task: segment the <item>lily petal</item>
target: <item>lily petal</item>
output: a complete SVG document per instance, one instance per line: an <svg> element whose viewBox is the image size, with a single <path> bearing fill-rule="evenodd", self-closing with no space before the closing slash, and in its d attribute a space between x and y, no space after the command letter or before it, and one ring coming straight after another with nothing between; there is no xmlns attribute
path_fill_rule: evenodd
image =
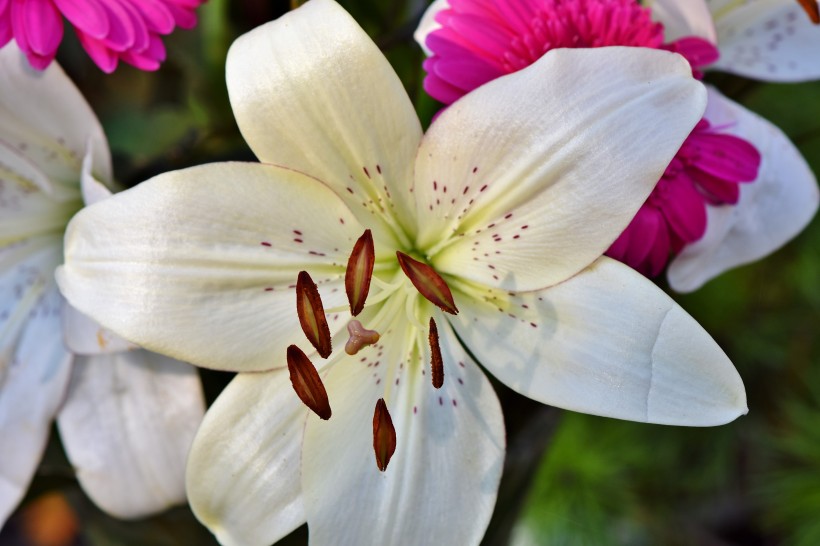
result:
<svg viewBox="0 0 820 546"><path fill-rule="evenodd" d="M498 291L495 301L478 303L474 298L462 298L462 314L450 318L460 338L493 375L514 390L530 398L570 410L633 421L692 426L708 426L726 423L747 412L743 383L728 358L697 322L656 286L634 270L612 259L602 257L578 275L561 284L543 290L510 296Z"/></svg>
<svg viewBox="0 0 820 546"><path fill-rule="evenodd" d="M66 229L66 264L56 272L63 293L75 307L128 340L152 350L207 367L237 371L264 370L283 365L286 347L302 336L296 311L295 283L299 270L312 270L328 309L345 305L344 275L349 251L363 230L351 213L330 189L305 175L270 165L223 163L167 173L82 210ZM348 310L329 316L331 334L344 327ZM224 185L231 184L231 191L226 194Z"/></svg>
<svg viewBox="0 0 820 546"><path fill-rule="evenodd" d="M640 48L553 49L528 68L488 83L449 107L429 129L419 150L414 191L420 228L418 248L426 253L436 270L505 289L530 291L560 282L580 271L606 250L632 219L703 112L706 98L702 85L692 78L690 67L682 57L667 52ZM435 244L449 235L448 247Z"/></svg>
<svg viewBox="0 0 820 546"><path fill-rule="evenodd" d="M318 178L332 187L361 220L373 223L375 216L389 223L391 214L398 214L403 226L388 226L391 230L373 229L376 238L401 229L413 230L413 212L404 204L411 203L411 167L422 134L420 124L402 84L381 52L347 12L331 0L313 0L297 9L240 37L232 45L227 58L226 77L233 111L244 138L261 161L287 166Z"/></svg>
<svg viewBox="0 0 820 546"><path fill-rule="evenodd" d="M717 35L710 10L705 0L651 0L643 4L651 9L653 18L664 25L664 38L667 43L683 37L693 36L703 38L714 44L718 43Z"/></svg>
<svg viewBox="0 0 820 546"><path fill-rule="evenodd" d="M112 354L76 358L66 401L58 415L59 431L68 457L84 490L95 503L106 512L120 518L137 518L158 512L185 501L184 470L190 444L204 413L204 402L198 374L192 366L148 351L139 350Z"/></svg>
<svg viewBox="0 0 820 546"><path fill-rule="evenodd" d="M441 348L445 365L444 386L435 390L420 365L411 364L403 354L404 367L396 366L399 348L405 348L413 341L391 338L380 367L374 367L372 351L366 361L344 362L331 368L325 381L334 406L334 417L327 423L309 415L303 446L302 485L312 544L373 544L478 544L492 515L504 457L504 428L500 405L488 380L459 345L442 316ZM397 434L397 447L384 473L376 467L372 423L376 401L387 393L387 405ZM344 502L347 508L340 511L338 502Z"/></svg>
<svg viewBox="0 0 820 546"><path fill-rule="evenodd" d="M71 355L63 346L59 331L61 296L52 282L43 296L34 307L22 333L13 345L0 345L0 440L3 446L3 455L0 459L0 528L23 497L39 463L49 435L53 418L61 403L70 377Z"/></svg>
<svg viewBox="0 0 820 546"><path fill-rule="evenodd" d="M770 0L753 2L735 3L722 9L713 6L721 55L714 68L765 81L791 82L806 81L820 78L820 57L817 53L820 48L820 33L797 2L793 0Z"/></svg>
<svg viewBox="0 0 820 546"><path fill-rule="evenodd" d="M93 170L98 176L106 180L111 178L110 154L106 140L99 122L90 107L75 86L56 63L51 63L44 71L37 71L31 68L17 46L10 44L0 50L0 138L13 147L25 150L25 155L43 170L50 179L75 184L81 161L90 138L93 142L94 155Z"/></svg>
<svg viewBox="0 0 820 546"><path fill-rule="evenodd" d="M138 346L124 339L67 303L63 306L62 319L63 334L66 347L76 355L92 355L113 353L137 349Z"/></svg>
<svg viewBox="0 0 820 546"><path fill-rule="evenodd" d="M201 522L213 532L223 546L267 546L285 536L305 521L300 482L300 467L303 430L309 409L301 402L292 389L286 368L266 373L238 374L209 409L191 448L187 469L187 489L192 509Z"/></svg>
<svg viewBox="0 0 820 546"><path fill-rule="evenodd" d="M49 234L62 230L72 216L81 206L79 190L51 183L43 171L19 151L4 142L0 141L0 178L3 182L3 198L0 202L0 246L35 236Z"/></svg>
<svg viewBox="0 0 820 546"><path fill-rule="evenodd" d="M671 263L667 273L670 286L678 292L689 292L697 289L710 279L731 268L754 261L775 251L799 233L810 221L817 211L820 198L816 178L799 152L782 131L770 122L723 96L713 88L709 88L709 105L706 116L713 124L725 127L724 131L738 136L750 142L760 151L762 159L757 180L739 185L740 198L736 206L707 206L707 229L703 237L685 248Z"/></svg>

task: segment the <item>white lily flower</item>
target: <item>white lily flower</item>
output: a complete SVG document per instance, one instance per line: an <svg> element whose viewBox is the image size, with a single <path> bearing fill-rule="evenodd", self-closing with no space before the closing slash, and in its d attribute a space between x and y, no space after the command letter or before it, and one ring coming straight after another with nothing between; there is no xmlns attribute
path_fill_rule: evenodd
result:
<svg viewBox="0 0 820 546"><path fill-rule="evenodd" d="M566 0L546 6L535 0L464 0L453 10L447 0L436 0L426 11L414 36L428 56L426 88L437 98L448 103L477 86L512 70L503 63L504 55L514 55L519 65L528 63L523 52L532 51L535 59L546 49L576 43L588 45L599 39L603 44L660 47L682 52L699 71L709 59L719 59L711 66L765 79L796 80L820 76L820 31L793 0L710 1L698 0L656 0L647 3L663 30L650 29L637 3L621 2ZM676 179L685 164L696 172L691 181L662 182L631 226L608 252L648 275L658 275L671 253L676 254L666 271L670 287L679 292L693 291L723 272L761 258L777 250L804 229L816 213L820 199L815 176L791 141L776 127L711 88L705 119L708 134L703 142L694 132L663 177ZM754 64L766 63L767 71L742 71L735 62L740 52L757 51ZM560 18L572 12L589 19L582 31ZM551 18L554 36L534 30ZM519 21L519 13L533 13L532 29ZM428 36L434 33L435 50L428 48ZM602 14L608 9L621 12L610 16L617 24ZM781 66L794 68L787 79ZM744 155L734 137L744 140ZM557 45L551 41L557 36L566 41ZM563 16L548 9L565 10Z"/></svg>
<svg viewBox="0 0 820 546"><path fill-rule="evenodd" d="M758 177L751 183L741 185L739 202L734 206L707 206L707 231L700 240L688 246L669 264L668 279L671 286L681 292L693 291L715 276L734 267L755 261L777 250L802 231L816 214L820 201L816 178L794 144L774 125L710 88L709 106L705 117L727 132L750 142L762 153ZM795 0L654 0L649 3L654 15L671 34L668 40L684 36L698 36L716 44L719 52L718 60L710 67L755 79L778 82L808 81L820 78L820 28ZM807 7L816 0L806 0Z"/></svg>
<svg viewBox="0 0 820 546"><path fill-rule="evenodd" d="M58 272L59 284L71 303L131 341L203 366L240 372L210 408L195 441L188 464L188 493L195 515L226 545L269 545L307 520L312 544L476 544L483 535L494 506L506 446L499 402L474 357L503 383L536 400L587 413L648 422L701 426L727 423L746 411L744 386L729 360L703 329L660 290L633 270L601 255L635 213L705 108L705 92L681 57L665 52L624 48L555 51L525 70L487 85L444 112L424 136L405 90L383 55L351 17L332 0L311 0L296 10L237 39L229 52L226 71L231 103L241 132L261 163L219 163L163 174L76 215L66 236L66 263ZM317 346L309 360L295 344L304 344L306 332ZM355 323L346 305L346 291L354 314L367 297Z"/></svg>
<svg viewBox="0 0 820 546"><path fill-rule="evenodd" d="M108 145L96 117L77 89L55 63L42 72L33 70L13 42L0 50L0 284L0 482L0 527L23 497L42 456L55 414L66 453L83 488L101 509L125 519L143 516L184 501L184 463L190 444L205 408L195 367L139 349L66 305L52 276L63 258L63 232L71 216L86 203L107 197L111 193L91 176L91 172L108 181L111 169Z"/></svg>
<svg viewBox="0 0 820 546"><path fill-rule="evenodd" d="M820 27L811 20L812 3L817 10L817 0L688 0L652 0L649 4L658 20L672 33L671 39L681 36L699 36L717 45L720 55L712 68L764 81L795 82L820 79Z"/></svg>

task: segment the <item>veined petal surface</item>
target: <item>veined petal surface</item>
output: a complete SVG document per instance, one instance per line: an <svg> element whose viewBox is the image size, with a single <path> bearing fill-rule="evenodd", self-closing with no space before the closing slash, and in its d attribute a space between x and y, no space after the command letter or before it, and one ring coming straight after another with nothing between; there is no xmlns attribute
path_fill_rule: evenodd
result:
<svg viewBox="0 0 820 546"><path fill-rule="evenodd" d="M10 146L22 151L33 163L43 170L51 181L76 185L81 162L90 138L94 149L93 170L100 177L106 180L111 178L110 157L107 142L97 118L81 94L57 64L52 62L44 71L33 70L17 46L12 44L0 49L0 139Z"/></svg>
<svg viewBox="0 0 820 546"><path fill-rule="evenodd" d="M731 268L754 261L775 251L803 230L817 212L820 194L815 176L798 150L780 129L763 118L725 97L710 87L707 117L711 123L725 127L724 131L738 136L750 142L760 151L762 159L757 180L740 186L740 200L735 206L707 206L707 231L701 239L688 246L671 262L667 275L671 287L680 292L689 292L697 289L710 279Z"/></svg>
<svg viewBox="0 0 820 546"><path fill-rule="evenodd" d="M226 68L228 88L235 117L245 139L260 161L287 166L319 178L333 188L363 222L384 222L384 229L374 229L374 238L401 237L400 230L413 230L410 191L413 161L421 136L420 124L402 84L384 56L347 12L331 0L314 0L276 20L257 28L236 40L229 51ZM392 216L397 215L403 226L395 226Z"/></svg>
<svg viewBox="0 0 820 546"><path fill-rule="evenodd" d="M726 423L746 412L745 392L741 379L727 357L701 326L655 285L629 267L606 257L602 258L566 282L543 290L512 295L499 291L487 294L488 300L480 303L476 298L461 298L462 313L451 319L460 338L492 374L511 388L532 399L574 411L641 422L693 426L708 426Z"/></svg>
<svg viewBox="0 0 820 546"><path fill-rule="evenodd" d="M269 372L237 375L209 409L192 446L187 469L187 491L192 509L201 522L212 531L223 546L267 546L285 536L305 521L302 499L300 466L304 426L309 410L298 398L291 385L286 368Z"/></svg>
<svg viewBox="0 0 820 546"><path fill-rule="evenodd" d="M57 420L63 445L80 484L95 504L108 513L120 518L137 518L161 511L171 506L185 502L185 463L192 440L204 413L204 401L197 371L190 365L142 349L109 354L75 358L68 394Z"/></svg>
<svg viewBox="0 0 820 546"><path fill-rule="evenodd" d="M392 328L379 328L391 342L384 345L384 355L370 347L361 353L363 358L332 365L325 381L335 413L327 423L310 414L303 443L302 486L312 545L348 544L365 545L405 544L478 544L489 522L495 502L504 456L504 427L500 405L489 381L459 345L441 312L437 313L444 366L444 385L438 390L430 384L429 353L416 352L413 356L403 351L412 346L416 331L401 320L395 321ZM377 399L384 397L397 435L396 450L384 472L379 471L374 453L372 423Z"/></svg>
<svg viewBox="0 0 820 546"><path fill-rule="evenodd" d="M71 355L63 346L60 332L60 307L63 302L52 279L42 294L26 312L27 320L19 337L12 337L10 345L5 338L0 346L0 442L4 448L0 461L0 528L25 494L38 465L50 433L52 420L61 403L70 377Z"/></svg>
<svg viewBox="0 0 820 546"><path fill-rule="evenodd" d="M555 284L580 271L606 250L634 216L689 133L704 112L706 97L702 85L692 78L690 66L682 57L662 51L639 48L614 47L610 48L551 50L529 67L486 84L452 105L435 121L423 139L418 156L414 189L420 232L417 244L438 271L510 290L532 290Z"/></svg>
<svg viewBox="0 0 820 546"><path fill-rule="evenodd" d="M363 230L350 211L329 188L304 174L269 165L224 162L167 173L84 209L74 219L66 232L66 263L57 273L62 292L74 306L131 342L173 357L207 367L237 371L264 370L283 365L286 347L303 337L296 312L295 283L299 270L311 270L327 309L346 305L344 275L349 252ZM329 315L331 334L345 326L347 310Z"/></svg>
<svg viewBox="0 0 820 546"><path fill-rule="evenodd" d="M742 2L711 1L710 6L714 14L721 55L713 67L758 80L786 82L806 81L820 78L820 33L796 0L757 0Z"/></svg>

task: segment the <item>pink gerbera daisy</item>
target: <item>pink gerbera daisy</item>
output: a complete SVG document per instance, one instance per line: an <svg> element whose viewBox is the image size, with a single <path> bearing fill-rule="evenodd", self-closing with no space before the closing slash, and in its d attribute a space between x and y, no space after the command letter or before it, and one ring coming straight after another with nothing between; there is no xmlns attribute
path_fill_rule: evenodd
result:
<svg viewBox="0 0 820 546"><path fill-rule="evenodd" d="M431 8L439 27L426 35L425 45L431 55L423 64L428 73L423 85L429 94L445 104L450 104L473 89L491 80L530 65L551 49L617 46L632 46L664 49L680 53L689 61L696 76L701 77L699 68L717 61L719 52L712 43L699 37L685 36L669 42L665 41L663 25L652 20L650 11L633 0L446 0L440 0ZM729 205L737 203L739 196L738 184L756 180L761 160L759 151L746 140L723 132L725 127L715 126L704 118L692 132L634 220L606 253L650 276L656 276L663 270L670 258L705 234L707 220L706 205Z"/></svg>
<svg viewBox="0 0 820 546"><path fill-rule="evenodd" d="M205 0L0 0L0 47L14 39L33 67L43 70L52 62L63 36L63 16L73 26L81 44L92 59L104 72L111 73L121 60L143 70L156 70L165 58L165 49L160 36L168 34L176 27L191 28L196 25L195 9Z"/></svg>

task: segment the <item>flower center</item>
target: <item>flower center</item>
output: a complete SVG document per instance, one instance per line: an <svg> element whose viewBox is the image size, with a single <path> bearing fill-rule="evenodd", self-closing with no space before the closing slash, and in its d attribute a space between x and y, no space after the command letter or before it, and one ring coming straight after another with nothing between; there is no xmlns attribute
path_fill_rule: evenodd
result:
<svg viewBox="0 0 820 546"><path fill-rule="evenodd" d="M395 324L396 311L404 304L411 339L415 338L409 348L408 364L415 361L422 351L418 343L418 331L424 329L418 317L418 310L429 306L419 306L418 294L448 313L458 314L452 294L446 282L432 267L400 251L396 253L397 262L403 273L419 293L413 294L403 279L393 285L373 276L375 265L375 251L371 232L367 229L355 244L347 265L345 276L345 287L352 315L356 316L363 310L373 281L383 290L370 301L391 299L390 305L383 306L371 320L382 325L388 315ZM306 271L300 271L296 285L297 313L303 332L322 358L328 358L332 353L330 332L318 288ZM324 420L330 419L332 413L327 392L318 372L307 356L295 344L287 348L287 360L291 383L297 395L306 406ZM376 403L373 420L374 450L377 466L380 471L385 471L396 446L396 432L384 398L380 398ZM377 345L381 337L379 331L368 329L357 319L351 319L347 326L349 337L344 350L349 355L355 355L368 346ZM438 390L444 384L444 368L437 327L434 318L430 316L427 339L430 349L430 367L432 386Z"/></svg>
<svg viewBox="0 0 820 546"><path fill-rule="evenodd" d="M520 28L524 31L512 39L503 55L505 70L516 71L531 64L549 50L556 48L588 48L620 45L659 48L663 43L663 26L651 20L650 12L632 0L552 0L538 3L534 10L534 16L527 21L522 19Z"/></svg>

